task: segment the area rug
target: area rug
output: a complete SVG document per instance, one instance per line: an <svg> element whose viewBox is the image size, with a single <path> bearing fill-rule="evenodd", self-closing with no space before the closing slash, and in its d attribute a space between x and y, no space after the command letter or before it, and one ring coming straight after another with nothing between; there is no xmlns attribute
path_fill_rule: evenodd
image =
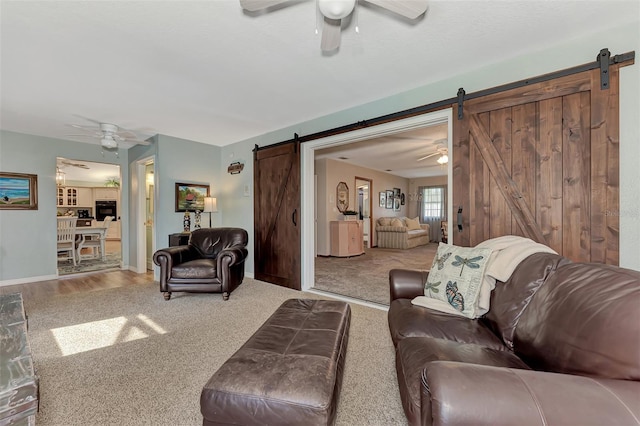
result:
<svg viewBox="0 0 640 426"><path fill-rule="evenodd" d="M149 425L194 426L203 424L199 403L200 391L210 377L287 298L323 298L247 278L226 302L219 294L174 293L170 301L164 301L156 283L62 295L25 302L29 321L29 339L40 382L40 410L35 421L38 426L109 425ZM337 413L337 425L406 425L399 396L394 366L394 350L388 330L385 311L351 303L352 317L342 390Z"/></svg>
<svg viewBox="0 0 640 426"><path fill-rule="evenodd" d="M389 285L388 276L389 270L396 268L426 270L430 268L438 246L437 242L405 250L400 249L368 248L363 255L346 258L332 257L317 257L315 263L315 283L313 288L363 300L383 305L389 305Z"/></svg>
<svg viewBox="0 0 640 426"><path fill-rule="evenodd" d="M113 253L107 253L105 262L101 258L93 259L83 259L80 263L75 266L71 260L58 261L58 275L65 275L78 273L91 272L110 269L119 269L121 266L121 252L117 252Z"/></svg>

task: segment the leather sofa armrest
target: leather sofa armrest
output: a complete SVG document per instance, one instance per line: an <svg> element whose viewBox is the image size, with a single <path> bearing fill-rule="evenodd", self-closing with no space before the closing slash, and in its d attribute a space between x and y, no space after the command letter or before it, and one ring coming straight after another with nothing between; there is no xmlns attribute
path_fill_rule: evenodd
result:
<svg viewBox="0 0 640 426"><path fill-rule="evenodd" d="M424 295L424 284L426 281L429 271L421 270L397 269L393 269L389 271L390 301L401 298L410 299Z"/></svg>
<svg viewBox="0 0 640 426"><path fill-rule="evenodd" d="M490 425L503 424L532 425L549 424L566 425L589 424L637 424L640 413L639 399L640 391L640 382L625 380L604 379L573 375L444 361L428 362L422 374L421 393L421 424L474 425Z"/></svg>

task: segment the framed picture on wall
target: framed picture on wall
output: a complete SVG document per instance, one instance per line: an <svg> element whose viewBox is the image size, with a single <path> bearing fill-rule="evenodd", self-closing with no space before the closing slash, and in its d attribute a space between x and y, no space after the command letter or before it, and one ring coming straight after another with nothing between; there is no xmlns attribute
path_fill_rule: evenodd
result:
<svg viewBox="0 0 640 426"><path fill-rule="evenodd" d="M388 209L392 209L393 208L394 192L393 190L387 190L386 193L386 203L385 207Z"/></svg>
<svg viewBox="0 0 640 426"><path fill-rule="evenodd" d="M383 192L379 192L379 207L385 208L386 206L386 192L382 191Z"/></svg>
<svg viewBox="0 0 640 426"><path fill-rule="evenodd" d="M196 211L194 210L204 211L204 198L210 196L210 186L206 185L182 183L175 183L175 212Z"/></svg>
<svg viewBox="0 0 640 426"><path fill-rule="evenodd" d="M399 198L401 195L401 189L399 188L395 188L393 189L394 195L393 193L394 198Z"/></svg>
<svg viewBox="0 0 640 426"><path fill-rule="evenodd" d="M37 185L37 175L33 174L15 173L0 172L0 209L13 210L38 210Z"/></svg>
<svg viewBox="0 0 640 426"><path fill-rule="evenodd" d="M395 197L393 207L394 205L394 211L399 211L400 209L400 197Z"/></svg>

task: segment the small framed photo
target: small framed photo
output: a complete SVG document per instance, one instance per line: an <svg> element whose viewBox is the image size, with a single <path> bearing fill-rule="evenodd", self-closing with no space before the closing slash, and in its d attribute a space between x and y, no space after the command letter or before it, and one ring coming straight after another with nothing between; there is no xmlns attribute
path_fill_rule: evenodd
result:
<svg viewBox="0 0 640 426"><path fill-rule="evenodd" d="M394 198L400 198L401 194L401 189L399 188L395 188L393 189L394 195L393 193Z"/></svg>
<svg viewBox="0 0 640 426"><path fill-rule="evenodd" d="M38 210L37 185L37 175L31 174L0 172L0 209L11 210Z"/></svg>
<svg viewBox="0 0 640 426"><path fill-rule="evenodd" d="M400 197L401 205L405 205L405 195L403 192Z"/></svg>
<svg viewBox="0 0 640 426"><path fill-rule="evenodd" d="M386 208L386 192L382 191L383 192L379 192L379 207Z"/></svg>
<svg viewBox="0 0 640 426"><path fill-rule="evenodd" d="M177 212L196 211L194 210L204 211L204 198L210 196L210 186L208 185L181 183L175 183L175 211Z"/></svg>
<svg viewBox="0 0 640 426"><path fill-rule="evenodd" d="M394 191L392 190L387 190L386 193L386 203L385 207L388 209L393 209L394 193Z"/></svg>
<svg viewBox="0 0 640 426"><path fill-rule="evenodd" d="M400 209L400 199L401 198L398 197L394 198L394 203L393 208L394 206L394 211L399 211Z"/></svg>

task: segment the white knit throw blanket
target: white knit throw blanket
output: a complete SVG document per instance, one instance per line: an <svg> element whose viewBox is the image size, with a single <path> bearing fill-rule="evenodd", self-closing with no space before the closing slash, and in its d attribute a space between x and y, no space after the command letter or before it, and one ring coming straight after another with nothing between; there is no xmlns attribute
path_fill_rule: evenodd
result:
<svg viewBox="0 0 640 426"><path fill-rule="evenodd" d="M493 251L487 264L478 302L478 308L479 317L489 311L491 291L495 288L496 280L506 282L520 263L530 255L541 252L548 253L557 254L557 252L545 245L537 243L530 239L518 236L508 235L487 240L477 245L478 248L489 248Z"/></svg>
<svg viewBox="0 0 640 426"><path fill-rule="evenodd" d="M497 280L505 282L509 279L519 263L532 254L543 252L557 254L554 250L547 246L536 242L528 238L510 235L491 239L478 244L476 248L488 248L492 251L486 267L478 299L475 314L479 317L489 312L491 292L494 288ZM412 300L412 304L453 314L461 315L461 313L443 301L424 296L418 296Z"/></svg>

